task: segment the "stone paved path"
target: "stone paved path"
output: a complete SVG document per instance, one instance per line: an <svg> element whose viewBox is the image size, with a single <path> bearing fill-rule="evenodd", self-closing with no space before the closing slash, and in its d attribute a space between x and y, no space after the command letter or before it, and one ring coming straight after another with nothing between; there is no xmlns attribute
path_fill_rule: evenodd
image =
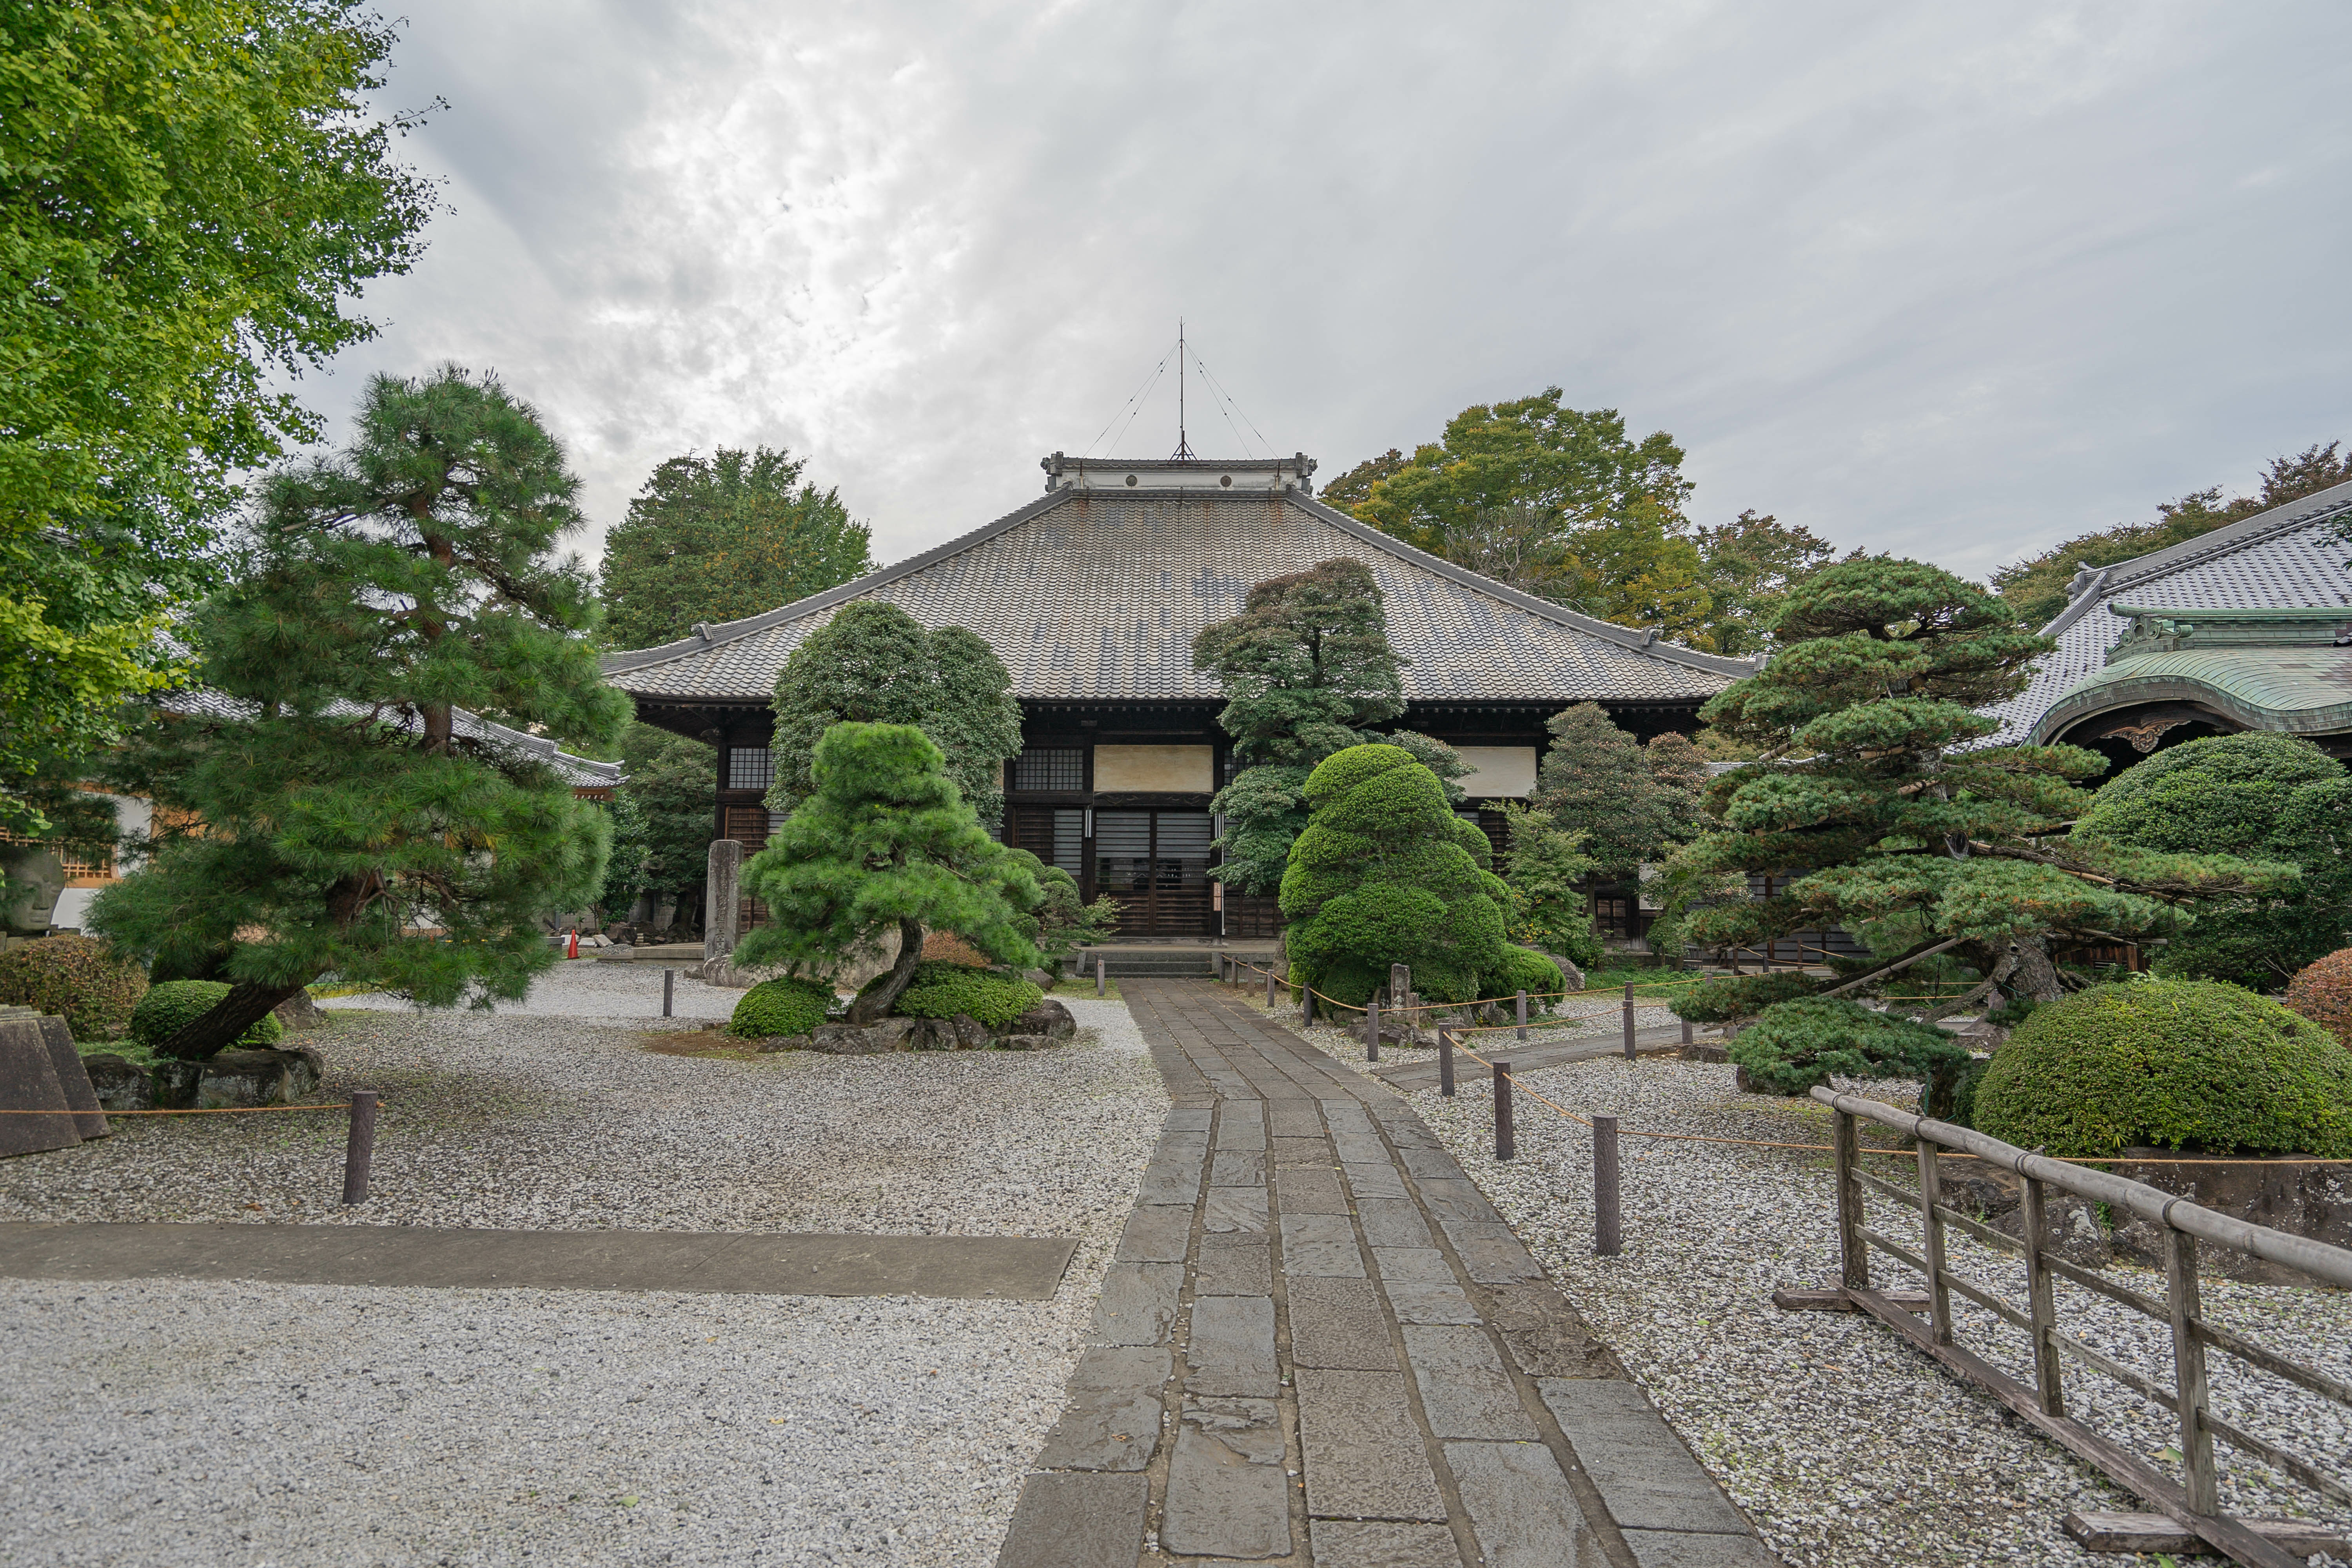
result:
<svg viewBox="0 0 2352 1568"><path fill-rule="evenodd" d="M1333 1568L1769 1568L1774 1559L1402 1098L1331 1061L1212 982L1134 980L1123 987L1175 1101L1108 1279L1064 1414L1024 1486L999 1568L1131 1568L1138 1563L1271 1562Z"/></svg>

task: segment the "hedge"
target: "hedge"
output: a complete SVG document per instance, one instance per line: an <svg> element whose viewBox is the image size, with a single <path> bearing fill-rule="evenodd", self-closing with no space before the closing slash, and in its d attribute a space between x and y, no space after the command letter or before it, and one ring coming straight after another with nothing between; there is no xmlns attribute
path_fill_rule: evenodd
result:
<svg viewBox="0 0 2352 1568"><path fill-rule="evenodd" d="M1499 965L1482 977L1482 989L1489 997L1506 997L1523 989L1533 998L1547 998L1531 1004L1545 1008L1558 1006L1557 994L1565 989L1565 978L1558 965L1544 954L1524 947L1506 945Z"/></svg>
<svg viewBox="0 0 2352 1568"><path fill-rule="evenodd" d="M0 956L0 1005L28 1006L45 1014L64 1016L74 1039L83 1042L121 1039L131 1025L134 1009L149 987L145 973L136 964L115 958L109 943L101 939L65 934L9 946Z"/></svg>
<svg viewBox="0 0 2352 1568"><path fill-rule="evenodd" d="M904 1016L943 1018L967 1015L992 1029L1000 1028L1037 1006L1044 999L1044 992L1033 983L950 962L925 962L919 965L912 979L898 998L893 1012Z"/></svg>
<svg viewBox="0 0 2352 1568"><path fill-rule="evenodd" d="M2227 1155L2301 1154L2325 1158L2352 1157L2352 1053L2323 1028L2273 1001L2220 982L2156 980L2097 986L2037 1008L1994 1057L1975 1096L1975 1125L1982 1131L2020 1146L2074 1158L2112 1156L2129 1147L2153 1146Z"/></svg>
<svg viewBox="0 0 2352 1568"><path fill-rule="evenodd" d="M209 1012L231 989L226 983L181 979L155 984L141 998L131 1016L130 1031L133 1040L151 1050L187 1024ZM284 1034L282 1022L273 1014L266 1016L239 1037L231 1048L273 1048Z"/></svg>
<svg viewBox="0 0 2352 1568"><path fill-rule="evenodd" d="M2299 972L2290 983L2284 996L2285 1007L2327 1029L2343 1044L2352 1048L2352 947L2327 954Z"/></svg>
<svg viewBox="0 0 2352 1568"><path fill-rule="evenodd" d="M728 1031L730 1036L755 1038L784 1037L808 1034L824 1022L836 997L831 984L805 977L787 976L762 981L746 992L733 1011Z"/></svg>

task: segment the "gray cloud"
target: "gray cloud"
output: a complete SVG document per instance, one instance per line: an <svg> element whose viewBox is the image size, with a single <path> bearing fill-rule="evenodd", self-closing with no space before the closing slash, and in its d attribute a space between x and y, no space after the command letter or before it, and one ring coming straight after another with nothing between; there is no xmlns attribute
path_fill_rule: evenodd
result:
<svg viewBox="0 0 2352 1568"><path fill-rule="evenodd" d="M2352 120L2334 68L2352 49L2352 12L2337 5L602 5L415 4L387 101L451 101L409 146L450 197L419 271L370 294L384 334L306 384L320 408L339 416L367 370L415 373L444 358L499 369L570 442L602 534L656 462L682 449L765 441L805 452L895 558L983 522L1035 492L1044 452L1084 447L1163 352L1181 311L1201 353L1276 448L1318 455L1327 477L1368 454L1428 438L1462 405L1551 384L1684 442L1705 521L1759 507L1848 544L1928 556L1970 573L2213 481L2248 484L2263 458L2352 432L2352 332L2340 308ZM1119 450L1164 453L1175 423L1164 386ZM1194 405L1195 447L1236 451L1221 416Z"/></svg>

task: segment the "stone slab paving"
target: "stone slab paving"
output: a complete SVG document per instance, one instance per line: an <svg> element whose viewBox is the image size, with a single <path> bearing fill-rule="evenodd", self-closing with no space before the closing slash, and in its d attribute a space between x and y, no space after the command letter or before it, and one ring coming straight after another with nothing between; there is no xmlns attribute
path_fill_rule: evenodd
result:
<svg viewBox="0 0 2352 1568"><path fill-rule="evenodd" d="M1181 1563L1314 1564L1328 1568L1774 1568L1775 1559L1402 1097L1336 1064L1211 981L1128 979L1123 991L1175 1100L1105 1288L1062 1417L1027 1479L999 1568L1125 1568Z"/></svg>
<svg viewBox="0 0 2352 1568"><path fill-rule="evenodd" d="M199 1279L262 1280L280 1284L642 1290L836 1296L898 1295L953 1299L1047 1300L1054 1296L1076 1245L1069 1238L659 1232L634 1230L531 1231L338 1225L91 1224L0 1223L0 1277L72 1279ZM1159 1344L1174 1317L1182 1271L1172 1260L1159 1278L1158 1312L1139 1300L1134 1344Z"/></svg>

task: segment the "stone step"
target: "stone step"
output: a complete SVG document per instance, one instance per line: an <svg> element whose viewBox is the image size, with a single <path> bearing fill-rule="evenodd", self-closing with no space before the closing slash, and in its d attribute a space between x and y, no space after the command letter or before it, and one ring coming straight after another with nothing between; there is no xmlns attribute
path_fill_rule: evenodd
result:
<svg viewBox="0 0 2352 1568"><path fill-rule="evenodd" d="M1215 956L1207 952L1184 952L1170 954L1135 954L1106 953L1101 955L1108 974L1112 977L1190 978L1213 977L1216 972ZM1086 973L1093 973L1093 963L1086 964Z"/></svg>

